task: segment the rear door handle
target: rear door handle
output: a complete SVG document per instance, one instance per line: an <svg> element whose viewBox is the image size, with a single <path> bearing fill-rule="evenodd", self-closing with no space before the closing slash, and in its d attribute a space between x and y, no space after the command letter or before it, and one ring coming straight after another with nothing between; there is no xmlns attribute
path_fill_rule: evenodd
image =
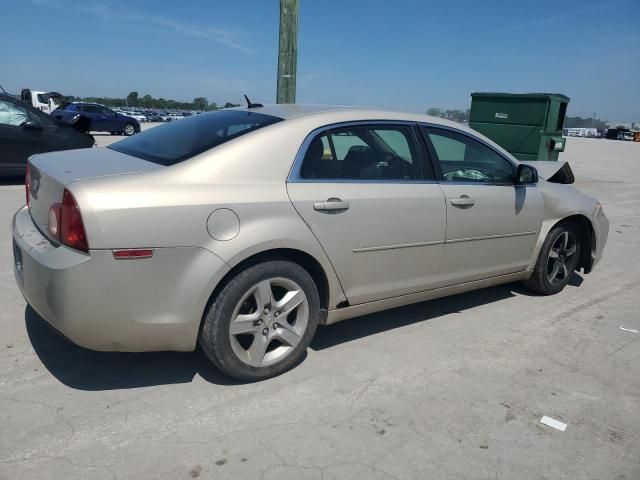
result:
<svg viewBox="0 0 640 480"><path fill-rule="evenodd" d="M317 202L313 204L314 210L319 211L328 211L332 212L339 213L339 211L346 211L349 207L349 203L338 198L331 198L323 202Z"/></svg>
<svg viewBox="0 0 640 480"><path fill-rule="evenodd" d="M455 198L450 200L451 205L458 207L464 208L468 208L474 205L475 204L475 200L471 198L467 195L462 195L458 198Z"/></svg>

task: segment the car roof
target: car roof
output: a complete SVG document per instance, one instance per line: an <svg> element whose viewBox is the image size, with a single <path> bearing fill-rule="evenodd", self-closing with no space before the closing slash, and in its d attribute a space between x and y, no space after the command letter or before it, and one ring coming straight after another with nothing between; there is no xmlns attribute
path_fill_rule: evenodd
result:
<svg viewBox="0 0 640 480"><path fill-rule="evenodd" d="M104 106L104 105L96 103L88 102L72 102L73 105L79 105L96 106Z"/></svg>
<svg viewBox="0 0 640 480"><path fill-rule="evenodd" d="M6 93L0 93L0 99L7 100L17 101L21 101L19 98L13 95Z"/></svg>
<svg viewBox="0 0 640 480"><path fill-rule="evenodd" d="M260 107L235 107L227 110L235 110L260 113L277 117L287 120L292 120L306 118L315 120L318 126L328 125L334 123L368 121L393 121L420 122L432 125L445 127L464 132L482 140L512 160L517 161L510 153L487 137L465 125L449 120L424 114L354 106L332 105L271 104L267 104Z"/></svg>
<svg viewBox="0 0 640 480"><path fill-rule="evenodd" d="M251 111L281 118L285 120L307 115L337 111L347 111L364 109L364 107L347 106L337 105L305 104L266 104L262 106L249 108L246 106L233 107L227 110Z"/></svg>
<svg viewBox="0 0 640 480"><path fill-rule="evenodd" d="M437 117L430 116L425 114L404 112L398 110L380 109L369 107L334 105L325 105L313 104L309 105L299 104L268 104L260 107L236 107L224 110L236 110L260 113L277 117L287 120L307 116L320 116L326 118L334 116L342 121L345 116L352 116L354 121L369 120L389 120L422 122L441 125L472 132L476 135L479 133L459 123Z"/></svg>

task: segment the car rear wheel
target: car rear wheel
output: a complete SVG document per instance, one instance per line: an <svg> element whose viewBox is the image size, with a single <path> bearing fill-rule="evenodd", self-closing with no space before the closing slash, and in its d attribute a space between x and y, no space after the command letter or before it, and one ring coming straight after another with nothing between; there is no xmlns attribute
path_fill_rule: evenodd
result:
<svg viewBox="0 0 640 480"><path fill-rule="evenodd" d="M127 123L124 128L124 134L127 136L131 136L135 134L135 128L133 124L129 123Z"/></svg>
<svg viewBox="0 0 640 480"><path fill-rule="evenodd" d="M208 309L198 341L206 355L220 370L233 377L246 381L254 381L269 378L280 374L295 366L304 354L317 328L319 315L319 297L316 285L307 271L295 263L284 260L273 260L251 266L234 276L218 294Z"/></svg>
<svg viewBox="0 0 640 480"><path fill-rule="evenodd" d="M540 294L549 295L560 292L568 284L573 273L577 268L580 255L580 242L575 226L569 223L565 223L554 227L548 235L542 247L532 275L529 279L523 282L526 287Z"/></svg>

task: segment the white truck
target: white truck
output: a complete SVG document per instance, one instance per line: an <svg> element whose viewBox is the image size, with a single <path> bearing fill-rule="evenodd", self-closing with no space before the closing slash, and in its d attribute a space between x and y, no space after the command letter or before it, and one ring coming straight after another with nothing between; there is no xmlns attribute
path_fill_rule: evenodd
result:
<svg viewBox="0 0 640 480"><path fill-rule="evenodd" d="M21 93L21 100L50 115L54 110L60 106L66 101L66 97L58 92L35 91L28 89L23 89Z"/></svg>

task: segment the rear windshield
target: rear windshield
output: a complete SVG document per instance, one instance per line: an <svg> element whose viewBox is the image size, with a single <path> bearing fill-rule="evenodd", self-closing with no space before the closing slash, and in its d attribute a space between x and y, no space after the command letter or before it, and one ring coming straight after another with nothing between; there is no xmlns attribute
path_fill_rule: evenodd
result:
<svg viewBox="0 0 640 480"><path fill-rule="evenodd" d="M152 128L115 143L107 147L113 150L161 165L170 166L183 161L228 141L260 128L279 122L281 118L249 111L224 110L206 113L173 121L169 124Z"/></svg>

